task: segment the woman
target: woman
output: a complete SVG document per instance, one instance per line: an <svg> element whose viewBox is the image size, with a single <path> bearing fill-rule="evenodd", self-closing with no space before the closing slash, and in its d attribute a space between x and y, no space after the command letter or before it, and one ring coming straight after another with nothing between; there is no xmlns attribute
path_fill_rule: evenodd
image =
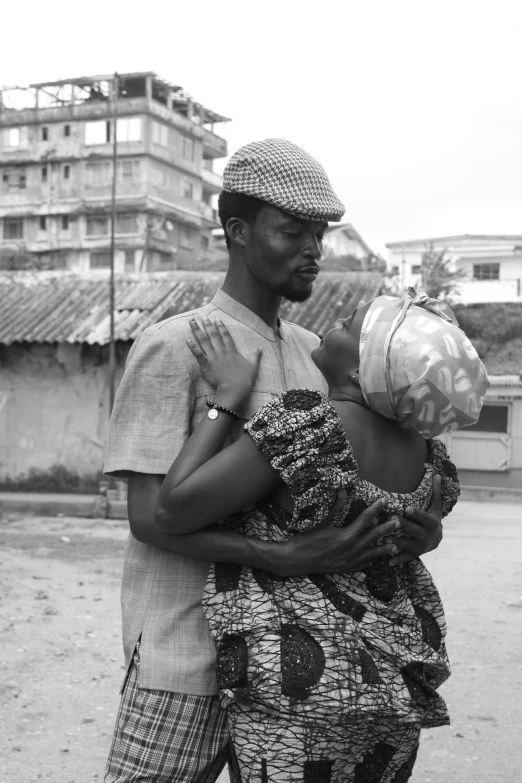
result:
<svg viewBox="0 0 522 783"><path fill-rule="evenodd" d="M459 493L456 471L436 435L476 421L488 382L485 370L471 344L435 301L411 290L405 298L379 297L334 326L311 355L329 384L328 398L316 391L291 390L269 402L245 425L246 435L231 447L220 451L256 376L258 356L251 362L238 354L223 324L194 327L189 346L217 390L208 415L196 428L166 476L158 500L156 522L166 531L184 534L222 518L251 536L280 543L323 522L339 488L347 489L347 503L338 523L347 526L369 505L378 522L429 506L435 475L441 476L443 515L451 511ZM449 675L443 610L437 590L420 559L409 556L408 522L403 522L401 538L393 538L395 555L378 557L351 574L284 577L240 566L217 564L210 569L203 603L218 650L218 679L222 700L229 710L229 728L243 781L383 781L405 781L411 776L421 728L449 723L446 706L435 690ZM389 541L379 541L376 553L390 553Z"/></svg>

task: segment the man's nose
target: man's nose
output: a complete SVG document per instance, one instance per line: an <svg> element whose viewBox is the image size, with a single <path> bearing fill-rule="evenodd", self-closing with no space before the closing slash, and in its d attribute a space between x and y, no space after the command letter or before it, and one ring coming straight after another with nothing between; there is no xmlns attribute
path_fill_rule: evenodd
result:
<svg viewBox="0 0 522 783"><path fill-rule="evenodd" d="M322 248L322 243L317 237L313 237L303 248L301 252L303 256L319 261L321 258L323 253Z"/></svg>

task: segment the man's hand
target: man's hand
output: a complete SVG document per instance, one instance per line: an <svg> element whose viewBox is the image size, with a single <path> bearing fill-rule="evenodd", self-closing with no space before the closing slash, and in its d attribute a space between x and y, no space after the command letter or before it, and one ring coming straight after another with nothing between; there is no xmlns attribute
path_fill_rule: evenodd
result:
<svg viewBox="0 0 522 783"><path fill-rule="evenodd" d="M270 569L281 576L293 576L314 573L332 573L357 572L370 565L375 558L394 554L394 542L376 545L377 540L390 535L398 529L400 524L398 520L393 519L373 527L368 531L365 530L384 507L384 499L379 499L362 512L351 524L343 528L335 527L330 520L344 506L340 492L330 512L330 518L309 532L296 534L288 543L280 545Z"/></svg>
<svg viewBox="0 0 522 783"><path fill-rule="evenodd" d="M442 520L441 478L437 474L433 478L433 486L432 501L427 511L409 507L405 509L406 517L401 518L400 529L408 538L389 537L386 541L394 544L399 551L388 561L391 567L411 560L437 548L443 538Z"/></svg>

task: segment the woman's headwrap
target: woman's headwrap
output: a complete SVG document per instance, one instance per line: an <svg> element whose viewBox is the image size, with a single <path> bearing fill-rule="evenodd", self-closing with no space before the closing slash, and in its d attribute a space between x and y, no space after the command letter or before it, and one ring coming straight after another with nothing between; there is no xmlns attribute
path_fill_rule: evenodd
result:
<svg viewBox="0 0 522 783"><path fill-rule="evenodd" d="M360 338L360 354L359 377L364 398L371 410L389 418L398 420L405 426L428 438L473 424L478 420L489 381L484 366L470 341L450 316L443 311L438 301L410 288L404 298L381 296L374 300L365 317Z"/></svg>

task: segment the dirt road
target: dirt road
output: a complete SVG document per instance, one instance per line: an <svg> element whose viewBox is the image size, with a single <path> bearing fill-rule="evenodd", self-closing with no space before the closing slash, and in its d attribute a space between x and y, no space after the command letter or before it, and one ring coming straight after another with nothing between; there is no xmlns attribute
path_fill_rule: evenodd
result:
<svg viewBox="0 0 522 783"><path fill-rule="evenodd" d="M118 689L123 674L120 641L119 584L127 523L73 518L2 518L0 522L0 726L0 783L101 783L118 702ZM513 783L522 779L520 728L522 721L522 515L521 505L461 503L447 523L444 544L425 559L443 595L449 626L448 646L454 674L441 690L451 709L453 726L424 732L419 759L411 783Z"/></svg>

